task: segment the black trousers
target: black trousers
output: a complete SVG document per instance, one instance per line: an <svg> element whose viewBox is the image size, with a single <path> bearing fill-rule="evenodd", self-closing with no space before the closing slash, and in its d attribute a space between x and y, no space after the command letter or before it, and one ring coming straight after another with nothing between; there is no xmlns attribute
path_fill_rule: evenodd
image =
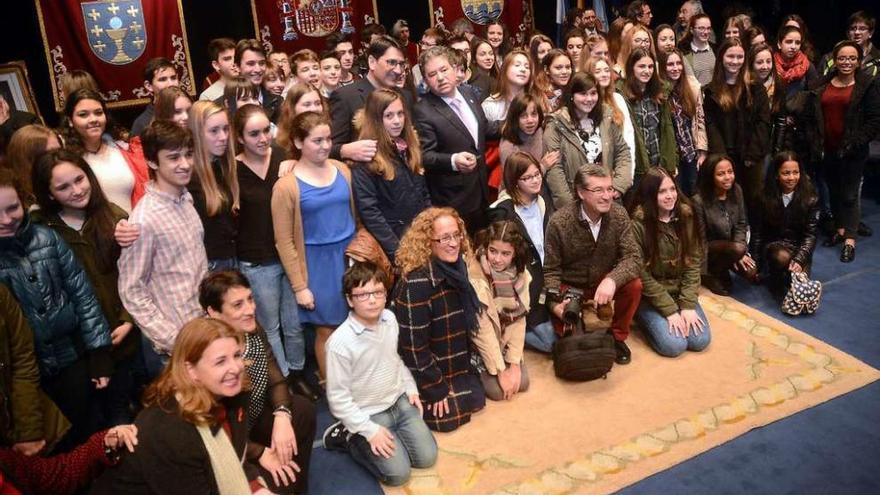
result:
<svg viewBox="0 0 880 495"><path fill-rule="evenodd" d="M861 216L859 195L861 182L866 160L862 158L855 160L842 160L835 157L833 153L827 153L823 165L826 181L828 185L832 215L833 215L836 229L844 229L844 237L848 239L855 239L857 235L858 224Z"/></svg>
<svg viewBox="0 0 880 495"><path fill-rule="evenodd" d="M308 471L311 453L316 431L316 410L313 403L299 395L292 395L292 415L291 420L297 443L297 455L294 456L294 460L301 469L296 475L296 482L286 487L274 485L271 475L258 465L261 474L273 493L294 494L305 493L308 489ZM273 407L267 402L259 418L250 430L250 440L268 447L271 443L272 428L274 423Z"/></svg>
<svg viewBox="0 0 880 495"><path fill-rule="evenodd" d="M54 376L41 378L41 386L45 392L61 411L71 424L71 428L56 448L54 452L65 452L85 442L91 434L99 429L93 420L90 413L94 394L94 386L91 381L87 358L81 358Z"/></svg>

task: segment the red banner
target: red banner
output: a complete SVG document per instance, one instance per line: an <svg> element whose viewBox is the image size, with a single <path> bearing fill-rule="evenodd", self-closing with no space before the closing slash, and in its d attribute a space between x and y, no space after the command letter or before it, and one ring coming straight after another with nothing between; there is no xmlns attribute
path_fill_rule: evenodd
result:
<svg viewBox="0 0 880 495"><path fill-rule="evenodd" d="M456 20L463 17L469 19L476 27L480 28L499 18L507 28L515 45L522 45L529 31L533 28L532 0L430 0L432 25L448 28ZM481 30L477 29L477 33L484 37Z"/></svg>
<svg viewBox="0 0 880 495"><path fill-rule="evenodd" d="M60 110L63 104L58 81L67 71L81 69L93 75L110 107L122 107L148 103L151 96L144 85L143 68L147 61L156 57L166 57L177 67L182 88L193 95L192 70L180 0L35 0L53 90L56 109Z"/></svg>
<svg viewBox="0 0 880 495"><path fill-rule="evenodd" d="M332 33L341 32L352 36L354 48L359 49L356 35L363 26L377 22L378 15L375 9L375 0L251 0L252 9L257 37L267 51L277 50L284 51L289 55L300 49L309 48L319 52L324 50L326 43L325 38Z"/></svg>

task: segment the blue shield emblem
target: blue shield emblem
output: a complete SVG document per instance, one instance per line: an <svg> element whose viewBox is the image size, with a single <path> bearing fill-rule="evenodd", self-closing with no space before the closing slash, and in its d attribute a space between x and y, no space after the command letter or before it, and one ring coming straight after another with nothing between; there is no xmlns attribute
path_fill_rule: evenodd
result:
<svg viewBox="0 0 880 495"><path fill-rule="evenodd" d="M142 3L138 0L101 0L81 3L81 6L88 43L93 53L102 61L116 65L123 65L133 62L144 53L147 41Z"/></svg>
<svg viewBox="0 0 880 495"><path fill-rule="evenodd" d="M486 25L498 19L502 13L504 5L504 0L461 0L461 4L462 10L466 17L475 24Z"/></svg>

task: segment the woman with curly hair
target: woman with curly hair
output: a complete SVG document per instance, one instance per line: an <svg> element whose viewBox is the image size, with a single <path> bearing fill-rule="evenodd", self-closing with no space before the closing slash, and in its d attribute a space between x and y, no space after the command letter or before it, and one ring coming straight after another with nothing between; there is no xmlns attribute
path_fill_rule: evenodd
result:
<svg viewBox="0 0 880 495"><path fill-rule="evenodd" d="M396 261L402 275L394 291L394 309L399 325L399 348L401 356L415 378L424 406L424 418L430 429L438 431L452 431L469 422L472 414L485 407L485 394L471 356L475 351L471 339L479 330L480 302L468 275L468 263L475 263L463 220L454 209L433 207L421 212L404 235L397 252Z"/></svg>

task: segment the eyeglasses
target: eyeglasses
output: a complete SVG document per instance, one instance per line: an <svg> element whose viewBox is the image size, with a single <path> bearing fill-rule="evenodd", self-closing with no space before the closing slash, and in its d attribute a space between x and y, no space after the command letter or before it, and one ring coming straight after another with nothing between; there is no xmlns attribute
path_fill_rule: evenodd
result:
<svg viewBox="0 0 880 495"><path fill-rule="evenodd" d="M352 299L360 302L364 302L374 297L376 300L385 299L387 295L385 290L377 290L375 291L359 293L351 293L350 296Z"/></svg>
<svg viewBox="0 0 880 495"><path fill-rule="evenodd" d="M840 56L836 58L836 61L841 62L857 62L859 57L855 56Z"/></svg>
<svg viewBox="0 0 880 495"><path fill-rule="evenodd" d="M539 172L534 174L520 177L519 180L523 182L528 182L542 178L541 177L541 173Z"/></svg>
<svg viewBox="0 0 880 495"><path fill-rule="evenodd" d="M607 187L609 188L585 188L584 190L594 194L600 195L605 194L613 195L615 191L616 190L612 187Z"/></svg>
<svg viewBox="0 0 880 495"><path fill-rule="evenodd" d="M400 67L401 69L405 69L406 65L406 61L402 60L386 59L385 64L389 66L391 68Z"/></svg>
<svg viewBox="0 0 880 495"><path fill-rule="evenodd" d="M851 26L849 29L850 32L868 32L869 28L866 26Z"/></svg>
<svg viewBox="0 0 880 495"><path fill-rule="evenodd" d="M693 29L697 31L707 31L711 30L711 27L700 26L698 27L694 27Z"/></svg>
<svg viewBox="0 0 880 495"><path fill-rule="evenodd" d="M445 245L450 245L454 243L459 243L463 240L464 236L461 232L454 232L456 233L446 235L440 238L432 239L434 242Z"/></svg>

